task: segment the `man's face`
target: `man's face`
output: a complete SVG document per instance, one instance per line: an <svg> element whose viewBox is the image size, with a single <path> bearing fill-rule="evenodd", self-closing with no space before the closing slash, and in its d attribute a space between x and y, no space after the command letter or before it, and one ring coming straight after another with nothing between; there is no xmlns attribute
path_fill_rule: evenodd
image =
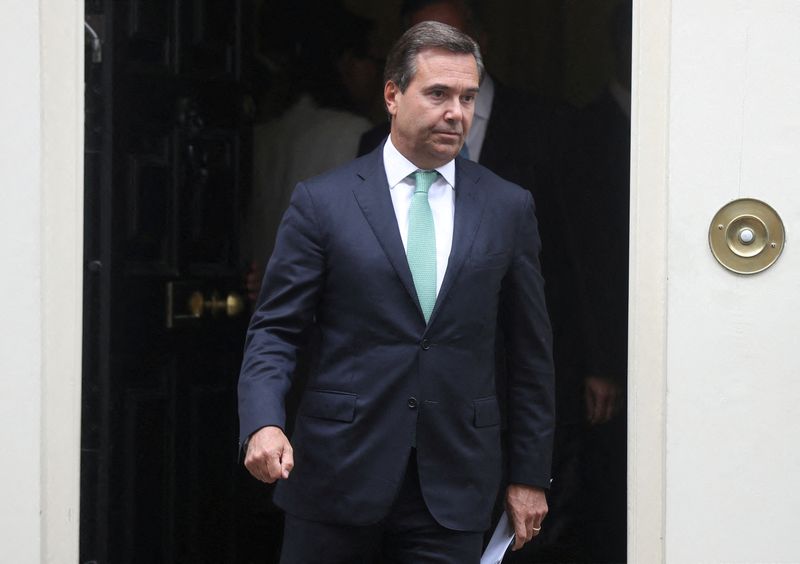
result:
<svg viewBox="0 0 800 564"><path fill-rule="evenodd" d="M390 80L385 86L384 95L387 108L392 117L391 138L395 146L404 156L421 169L434 169L453 159L459 152L465 140L473 119L475 99L479 88L479 76L475 58L470 54L453 53L443 49L427 49L418 53L416 61L417 71L404 93Z"/></svg>

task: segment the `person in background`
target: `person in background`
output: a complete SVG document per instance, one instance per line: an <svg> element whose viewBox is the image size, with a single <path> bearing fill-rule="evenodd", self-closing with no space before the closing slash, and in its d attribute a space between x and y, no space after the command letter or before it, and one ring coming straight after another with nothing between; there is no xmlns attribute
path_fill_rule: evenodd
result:
<svg viewBox="0 0 800 564"><path fill-rule="evenodd" d="M288 205L292 189L298 182L351 160L356 154L361 135L373 126L365 116L380 84L380 69L370 51L371 22L350 12L336 0L302 0L270 13L269 29L282 35L272 41L281 48L267 53L275 70L288 74L287 81L293 92L289 94L291 105L278 117L255 127L253 133L253 180L251 197L247 211L246 250L252 261L245 283L251 302L256 299L264 267L272 251L278 224ZM285 44L279 41L285 35Z"/></svg>
<svg viewBox="0 0 800 564"><path fill-rule="evenodd" d="M630 0L622 0L611 13L608 28L614 55L615 72L606 88L577 117L571 141L573 159L566 184L566 197L573 205L570 220L572 246L575 250L586 303L584 316L593 349L581 366L585 420L582 425L582 439L578 463L582 497L580 516L585 561L595 563L618 563L626 560L627 427L624 409L627 383L629 219L630 182L631 48L632 10Z"/></svg>

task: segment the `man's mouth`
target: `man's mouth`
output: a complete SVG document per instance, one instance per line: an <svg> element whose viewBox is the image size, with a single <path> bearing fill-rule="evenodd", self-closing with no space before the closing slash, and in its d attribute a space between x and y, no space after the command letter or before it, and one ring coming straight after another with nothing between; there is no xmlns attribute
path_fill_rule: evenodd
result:
<svg viewBox="0 0 800 564"><path fill-rule="evenodd" d="M446 137L459 138L462 136L462 132L452 131L434 131L435 134L446 136Z"/></svg>

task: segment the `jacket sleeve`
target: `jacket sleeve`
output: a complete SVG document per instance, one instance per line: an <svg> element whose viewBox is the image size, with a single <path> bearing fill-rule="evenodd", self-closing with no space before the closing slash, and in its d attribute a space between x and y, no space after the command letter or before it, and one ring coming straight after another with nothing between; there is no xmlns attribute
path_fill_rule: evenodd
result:
<svg viewBox="0 0 800 564"><path fill-rule="evenodd" d="M505 339L507 380L508 452L508 473L510 482L548 488L550 483L551 464L555 419L555 392L551 327L545 303L544 285L539 260L541 246L531 193L524 191L524 204L518 207L518 227L513 262L503 282L499 318Z"/></svg>
<svg viewBox="0 0 800 564"><path fill-rule="evenodd" d="M314 205L307 187L301 183L295 189L289 206L279 226L275 248L266 270L257 307L252 317L247 333L244 356L238 384L238 400L240 427L240 446L255 431L265 426L286 427L285 398L290 388L296 365L298 351L304 343L307 331L313 321L316 307L324 285L325 263L321 233L314 210Z"/></svg>

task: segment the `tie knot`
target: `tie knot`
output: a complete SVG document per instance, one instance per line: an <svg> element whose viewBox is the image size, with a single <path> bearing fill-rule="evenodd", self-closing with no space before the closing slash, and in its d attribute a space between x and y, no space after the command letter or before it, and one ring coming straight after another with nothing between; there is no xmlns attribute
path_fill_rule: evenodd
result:
<svg viewBox="0 0 800 564"><path fill-rule="evenodd" d="M415 192L428 193L430 186L434 183L438 176L438 172L434 170L418 170L414 172L415 185L416 187Z"/></svg>

